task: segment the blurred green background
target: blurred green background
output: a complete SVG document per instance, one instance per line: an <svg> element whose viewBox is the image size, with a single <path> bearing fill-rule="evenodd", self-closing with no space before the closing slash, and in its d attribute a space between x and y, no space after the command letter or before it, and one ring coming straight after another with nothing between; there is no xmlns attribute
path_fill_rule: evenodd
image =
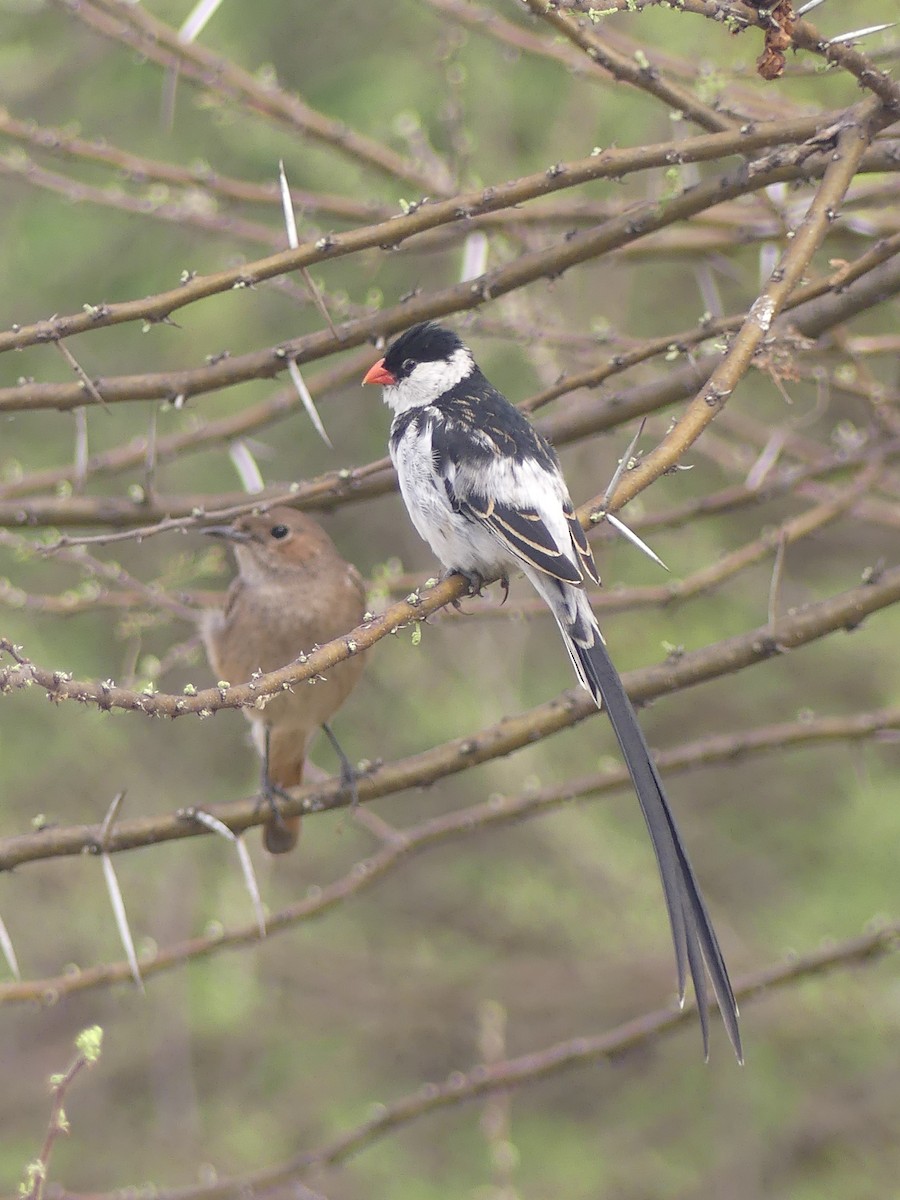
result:
<svg viewBox="0 0 900 1200"><path fill-rule="evenodd" d="M66 1103L72 1134L55 1150L52 1178L79 1192L145 1183L166 1187L251 1170L327 1141L409 1090L477 1062L486 1002L504 1007L509 1055L610 1027L671 1002L674 982L669 934L651 850L633 796L627 791L424 853L329 915L239 952L229 951L147 982L0 1012L0 1177L11 1192L42 1139L48 1114L47 1076L68 1063L74 1034L92 1022L105 1027L104 1057ZM591 1197L888 1197L900 1179L900 994L895 960L806 982L745 1006L746 1068L737 1068L716 1020L709 1066L694 1024L612 1064L573 1070L514 1093L510 1112L514 1195L575 1200ZM272 76L326 114L407 153L404 133L419 126L441 153L464 148L463 183L498 182L613 144L628 146L672 136L665 107L623 86L602 85L453 25L425 3L225 4L200 40L252 72ZM897 911L900 828L895 744L819 746L672 778L668 787L734 975L848 936ZM294 188L333 192L396 209L412 192L180 82L171 132L161 126L161 71L41 0L0 0L0 98L13 114L153 156L270 184L282 157ZM24 833L38 813L57 823L99 822L115 792L126 788L125 817L252 795L259 770L240 713L167 723L49 703L35 688L2 699L1 835ZM474 601L467 619L432 622L417 647L407 632L378 646L365 679L334 724L351 758L392 759L482 727L571 687L568 664L549 620L481 621ZM182 271L213 272L271 248L53 195L3 170L0 327L175 287ZM610 257L457 322L492 381L518 400L560 371L593 362L595 351L552 346L543 359L491 333L490 320L641 337L692 327L705 307L694 262L684 254ZM890 610L853 632L657 703L641 719L654 748L814 713L844 714L897 702L900 615ZM73 339L71 350L91 376L201 365L207 355L245 352L320 327L317 312L271 284L214 298L176 313L176 325L129 324ZM332 1200L501 1195L478 1103L413 1122L312 1183ZM37 863L0 877L0 907L28 979L122 957L97 860ZM211 837L117 856L116 867L139 946L168 943L252 915L232 850ZM6 607L1 626L35 661L85 678L146 679L187 625L101 611L61 619ZM710 90L738 70L745 94L828 109L852 102L858 91L849 75L809 71L801 57L775 86L753 79L758 38L733 38L711 22L656 10L618 16L609 29L697 63ZM616 754L602 716L502 761L373 806L398 827L490 797L591 772ZM669 646L698 647L766 621L770 561L690 604L613 616L604 628L620 669L660 661ZM296 412L252 442L267 482L300 480L382 456L389 422L378 396L350 385L319 404L336 450L328 451ZM456 281L462 242L450 239L427 252L367 253L313 271L338 313ZM276 910L341 875L376 847L372 836L343 811L307 820L299 853L271 861L249 836L266 904ZM873 562L896 559L896 537L847 517L787 553L784 607L853 587ZM430 575L435 565L392 494L322 517L339 548L370 579L391 567ZM822 444L869 419L865 403L834 392L822 407L810 382L790 381L791 410L766 375L750 372L730 405L767 427L795 421ZM801 509L792 496L653 538L677 579ZM225 587L231 568L193 533L101 549L140 578ZM74 418L49 411L3 418L2 477L72 461ZM628 511L656 511L743 479L698 449L690 471L663 478ZM576 503L602 490L631 432L619 430L561 453ZM161 493L235 491L240 483L222 446L160 467ZM158 412L160 436L242 409L273 394L273 384L251 383ZM761 266L759 245L705 259L727 312L751 302ZM88 414L92 454L146 433L150 406L134 403ZM58 592L81 583L72 567L2 555L0 574L29 592ZM660 582L658 569L623 544L596 542L606 587ZM0 360L0 381L70 379L53 348L35 347ZM666 181L654 173L581 189L576 198L615 203L659 193ZM891 18L884 0L817 12L827 33ZM44 164L101 187L117 186L107 170L45 158ZM158 681L166 691L211 681L200 658ZM896 303L853 323L853 333L896 330ZM866 239L845 231L815 262L862 253ZM552 34L497 0L491 9L552 43ZM91 483L91 492L123 496L142 474ZM308 213L300 238L345 226L330 216ZM191 6L156 0L151 11L177 26ZM512 235L491 243L492 264L521 251ZM279 238L278 209L245 209ZM896 364L879 360L871 368L896 388ZM629 379L656 379L667 367L657 359ZM646 446L666 432L666 413L649 423ZM314 757L330 772L335 766L324 745ZM3 138L7 166L23 152Z"/></svg>

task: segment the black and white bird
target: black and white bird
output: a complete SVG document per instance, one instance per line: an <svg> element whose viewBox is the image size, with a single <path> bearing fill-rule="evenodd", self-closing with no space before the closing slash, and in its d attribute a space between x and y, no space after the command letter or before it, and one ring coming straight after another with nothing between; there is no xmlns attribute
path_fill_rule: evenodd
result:
<svg viewBox="0 0 900 1200"><path fill-rule="evenodd" d="M394 412L388 446L412 523L450 573L462 574L476 592L484 582L521 570L554 615L577 676L599 706L606 709L637 793L657 858L673 936L680 997L683 1003L688 968L694 981L705 1051L708 1057L707 970L736 1056L742 1061L737 1005L718 941L654 763L621 680L610 659L584 588L587 581L600 580L586 536L576 517L557 456L547 441L511 403L489 383L456 333L429 321L402 333L365 375L363 384L381 384L385 402Z"/></svg>

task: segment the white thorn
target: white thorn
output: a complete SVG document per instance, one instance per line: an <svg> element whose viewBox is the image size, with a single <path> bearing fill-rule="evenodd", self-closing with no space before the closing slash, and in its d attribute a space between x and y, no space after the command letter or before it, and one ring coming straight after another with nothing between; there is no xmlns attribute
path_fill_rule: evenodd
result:
<svg viewBox="0 0 900 1200"><path fill-rule="evenodd" d="M245 841L241 838L235 838L235 845L247 889L253 906L259 932L261 938L265 938L267 933L266 924L266 916L251 859Z"/></svg>
<svg viewBox="0 0 900 1200"><path fill-rule="evenodd" d="M223 0L199 0L178 31L178 39L183 43L192 43L199 35L221 4Z"/></svg>
<svg viewBox="0 0 900 1200"><path fill-rule="evenodd" d="M662 559L641 539L618 518L609 512L604 512L605 519L628 540L666 571L670 570Z"/></svg>
<svg viewBox="0 0 900 1200"><path fill-rule="evenodd" d="M638 442L643 432L646 420L642 419L639 426L624 455L620 458L615 472L604 494L603 501L604 509L609 502L623 474L627 470Z"/></svg>
<svg viewBox="0 0 900 1200"><path fill-rule="evenodd" d="M134 944L121 891L110 855L104 850L100 857L106 886L120 938L125 952L131 974L140 991L145 992Z"/></svg>
<svg viewBox="0 0 900 1200"><path fill-rule="evenodd" d="M750 469L745 479L745 486L748 490L755 491L760 487L775 465L787 440L787 431L782 428L774 431L755 462Z"/></svg>
<svg viewBox="0 0 900 1200"><path fill-rule="evenodd" d="M81 406L75 409L74 479L74 489L77 493L83 490L87 477L88 469L89 449L87 411L85 407Z"/></svg>
<svg viewBox="0 0 900 1200"><path fill-rule="evenodd" d="M279 160L279 183L281 195L283 212L289 248L296 250L299 246L298 233L291 194L285 171L283 160ZM298 269L313 300L333 334L337 339L337 332L319 290L306 267L302 266Z"/></svg>
<svg viewBox="0 0 900 1200"><path fill-rule="evenodd" d="M0 916L0 948L1 948L11 973L17 981L21 981L21 974L12 941L6 926Z"/></svg>
<svg viewBox="0 0 900 1200"><path fill-rule="evenodd" d="M325 429L310 393L303 379L299 368L294 360L290 360L288 364L289 373L309 417L318 433L329 448L334 449L331 441Z"/></svg>
<svg viewBox="0 0 900 1200"><path fill-rule="evenodd" d="M463 259L460 276L460 282L465 282L483 275L487 268L487 263L489 243L486 234L479 230L469 234L464 243L463 252Z"/></svg>
<svg viewBox="0 0 900 1200"><path fill-rule="evenodd" d="M296 250L299 244L298 235L292 199L285 171L283 160L279 160L279 181L283 212L289 247Z"/></svg>
<svg viewBox="0 0 900 1200"><path fill-rule="evenodd" d="M228 452L243 487L247 493L253 494L264 490L264 483L257 463L247 444L242 438L230 444Z"/></svg>
<svg viewBox="0 0 900 1200"><path fill-rule="evenodd" d="M827 45L834 45L855 40L863 37L889 29L895 26L899 22L891 22L868 27L836 36L828 40Z"/></svg>
<svg viewBox="0 0 900 1200"><path fill-rule="evenodd" d="M802 16L820 6L826 0L809 0L795 12L797 16Z"/></svg>
<svg viewBox="0 0 900 1200"><path fill-rule="evenodd" d="M178 31L178 39L183 45L194 42L221 4L222 0L199 0ZM164 77L161 101L161 121L164 129L170 130L174 122L175 100L180 68L176 65L167 69Z"/></svg>
<svg viewBox="0 0 900 1200"><path fill-rule="evenodd" d="M190 810L190 818L235 846L246 886L251 899L261 938L266 936L266 918L256 877L249 854L243 839L239 837L220 820L204 810L195 808Z"/></svg>

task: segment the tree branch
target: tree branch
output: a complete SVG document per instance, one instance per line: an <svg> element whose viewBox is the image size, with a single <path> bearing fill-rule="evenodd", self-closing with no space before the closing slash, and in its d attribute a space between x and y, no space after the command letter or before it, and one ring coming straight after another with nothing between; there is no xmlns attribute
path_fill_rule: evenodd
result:
<svg viewBox="0 0 900 1200"><path fill-rule="evenodd" d="M251 1193L258 1196L307 1176L312 1171L341 1164L377 1140L426 1115L512 1088L527 1085L579 1066L617 1060L630 1051L644 1047L693 1020L696 1010L693 1000L683 1008L671 1007L647 1013L604 1033L579 1036L505 1061L477 1066L467 1071L454 1071L444 1082L424 1084L415 1092L380 1108L375 1116L320 1147L300 1152L281 1164L207 1184L155 1190L156 1200L231 1200ZM900 940L900 922L894 920L864 934L747 974L735 980L735 997L742 1004L759 999L772 992L836 970L875 962L896 951ZM132 1194L131 1188L93 1195L89 1200L123 1200ZM70 1200L88 1200L68 1190L57 1194Z"/></svg>
<svg viewBox="0 0 900 1200"><path fill-rule="evenodd" d="M491 800L396 831L379 851L351 867L340 879L317 889L316 893L267 916L264 936L271 936L321 916L380 881L412 857L436 847L536 817L576 800L608 796L630 786L626 767L621 766L518 796L492 796ZM668 777L703 768L730 765L760 755L818 744L871 741L888 732L900 729L900 707L843 717L809 718L797 722L765 726L746 732L711 736L656 754L657 767ZM0 1006L25 1003L55 1004L64 996L133 981L131 964L124 960L84 968L44 979L0 983ZM256 919L237 926L154 949L153 955L139 961L143 981L192 961L257 942L262 936Z"/></svg>
<svg viewBox="0 0 900 1200"><path fill-rule="evenodd" d="M218 709L245 705L323 672L349 655L348 642L359 650L407 622L421 619L466 591L461 579L454 576L422 594L417 604L395 604L384 617L324 646L305 661L261 676L253 684L207 689L192 696L147 695L109 686L75 682L32 665L5 639L0 639L0 649L18 659L14 666L0 670L0 692L36 684L44 688L52 700L69 700L140 711L153 716L207 715ZM840 629L853 630L868 616L900 600L900 571L899 567L880 573L873 571L864 585L789 613L773 627L768 624L656 665L626 674L622 679L634 703L640 704L764 661L817 640ZM591 698L580 689L566 692L535 709L401 762L373 767L357 784L361 803L411 786L422 786L507 754L597 714ZM73 827L0 840L0 871L34 860L84 853L97 844L97 827ZM119 822L104 844L109 853L204 833L181 811L171 816ZM320 787L300 789L280 807L285 817L346 806L349 800L339 779ZM215 815L237 833L266 819L255 800L216 806Z"/></svg>
<svg viewBox="0 0 900 1200"><path fill-rule="evenodd" d="M513 181L465 192L446 201L422 202L405 215L312 242L212 275L198 276L155 296L112 304L90 305L82 311L0 333L0 352L53 341L79 333L131 321L161 322L183 307L213 295L248 287L301 267L313 266L367 249L394 248L416 234L462 221L464 229L472 218L594 180L618 178L631 171L709 160L779 144L803 143L822 127L820 115L790 122L743 126L741 130L679 142L676 148L669 142L624 151L608 150ZM749 188L744 173L702 186L698 204L696 187L670 200L668 218L641 229L641 235L731 198L782 179L813 177L824 170L827 161L819 156L810 156L802 169L787 167ZM879 146L869 155L867 170L889 170L898 166L892 152ZM352 329L341 327L339 344L330 336L327 344L332 351L354 344ZM374 325L363 337L393 330L387 323L382 330ZM433 315L443 315L453 309L445 308ZM566 266L582 260L576 255ZM687 204L686 195L696 202Z"/></svg>

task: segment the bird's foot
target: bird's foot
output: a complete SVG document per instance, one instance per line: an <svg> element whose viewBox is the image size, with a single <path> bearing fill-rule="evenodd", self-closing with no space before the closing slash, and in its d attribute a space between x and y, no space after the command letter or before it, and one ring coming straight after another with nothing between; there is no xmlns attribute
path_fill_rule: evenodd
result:
<svg viewBox="0 0 900 1200"><path fill-rule="evenodd" d="M478 597L482 596L484 592L485 580L481 574L475 571L464 571L457 568L446 572L442 575L442 579L460 575L466 582L468 590L468 595ZM504 572L500 576L498 581L502 590L501 605L506 603L509 593L509 576ZM461 611L461 604L458 599L451 602L454 608Z"/></svg>
<svg viewBox="0 0 900 1200"><path fill-rule="evenodd" d="M348 762L346 771L342 762L340 776L341 780L342 790L349 796L349 805L351 809L359 807L359 799L358 786L359 774Z"/></svg>
<svg viewBox="0 0 900 1200"><path fill-rule="evenodd" d="M468 596L482 596L485 582L483 575L475 571L466 571L459 568L452 568L442 572L440 576L441 581L455 577L461 577L466 583ZM456 599L451 602L453 607L458 611L462 611L460 599Z"/></svg>
<svg viewBox="0 0 900 1200"><path fill-rule="evenodd" d="M260 811L264 806L268 808L270 816L270 822L280 831L286 832L287 828L284 817L280 811L279 801L289 801L293 799L287 791L276 784L269 778L267 773L263 773L260 783L260 792L257 799L256 812Z"/></svg>

